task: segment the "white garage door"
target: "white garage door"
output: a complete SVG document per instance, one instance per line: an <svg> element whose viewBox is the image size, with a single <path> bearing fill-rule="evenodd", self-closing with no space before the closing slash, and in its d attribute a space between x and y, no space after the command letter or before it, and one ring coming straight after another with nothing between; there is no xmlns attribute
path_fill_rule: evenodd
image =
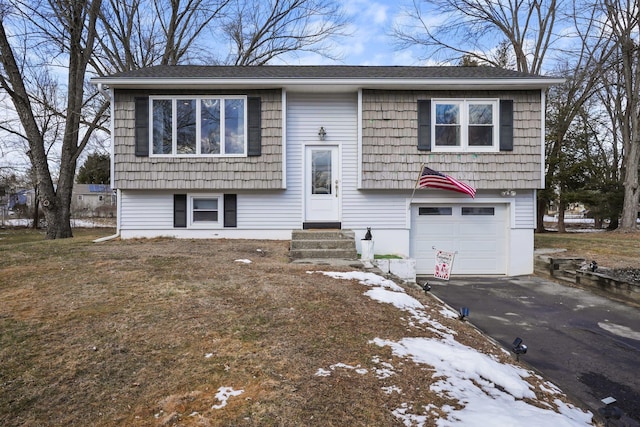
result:
<svg viewBox="0 0 640 427"><path fill-rule="evenodd" d="M453 275L465 275L506 274L507 232L510 225L507 204L487 205L474 205L442 205L414 206L412 212L411 255L416 261L416 270L418 274L433 275L435 264L435 254L437 250L456 252L451 273Z"/></svg>

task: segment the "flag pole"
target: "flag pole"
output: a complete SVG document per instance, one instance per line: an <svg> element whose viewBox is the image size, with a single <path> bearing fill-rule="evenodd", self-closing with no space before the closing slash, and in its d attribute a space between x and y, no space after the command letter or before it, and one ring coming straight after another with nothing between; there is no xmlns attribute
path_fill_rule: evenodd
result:
<svg viewBox="0 0 640 427"><path fill-rule="evenodd" d="M410 202L408 205L408 211L411 207L411 204L413 200L415 193L417 187L420 180L420 178L424 169L424 163L425 162L421 163L419 174L414 185L414 188L411 197Z"/></svg>

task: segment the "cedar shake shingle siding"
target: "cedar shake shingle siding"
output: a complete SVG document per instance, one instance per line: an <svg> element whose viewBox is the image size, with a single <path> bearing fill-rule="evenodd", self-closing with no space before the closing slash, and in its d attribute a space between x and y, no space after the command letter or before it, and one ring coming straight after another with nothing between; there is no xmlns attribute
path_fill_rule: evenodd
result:
<svg viewBox="0 0 640 427"><path fill-rule="evenodd" d="M282 99L280 90L218 91L148 91L116 90L114 102L115 117L114 124L114 187L123 190L164 189L177 190L228 190L281 189L283 173L282 140ZM135 97L154 95L174 95L178 94L193 95L243 95L261 98L261 129L262 139L261 155L253 157L170 157L136 157L135 152Z"/></svg>
<svg viewBox="0 0 640 427"><path fill-rule="evenodd" d="M523 91L404 91L362 90L362 189L413 189L422 163L466 182L478 189L529 189L540 188L542 183L541 128L541 94L539 90ZM417 100L436 98L480 98L513 100L513 150L487 153L449 153L421 151L417 148L418 133L417 112Z"/></svg>

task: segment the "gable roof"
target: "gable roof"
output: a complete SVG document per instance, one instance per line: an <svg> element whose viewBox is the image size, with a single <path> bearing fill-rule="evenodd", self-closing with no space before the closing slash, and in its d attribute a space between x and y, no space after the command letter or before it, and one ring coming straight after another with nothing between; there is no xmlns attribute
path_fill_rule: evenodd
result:
<svg viewBox="0 0 640 427"><path fill-rule="evenodd" d="M218 87L241 88L278 88L327 90L328 85L333 90L339 89L350 90L357 88L388 88L393 89L410 88L423 89L449 87L454 86L461 89L482 88L506 88L519 89L545 88L564 81L560 79L540 76L491 67L436 66L430 67L402 66L216 66L183 65L169 66L165 65L118 73L105 77L98 77L91 80L96 85L107 85L112 88L197 88Z"/></svg>

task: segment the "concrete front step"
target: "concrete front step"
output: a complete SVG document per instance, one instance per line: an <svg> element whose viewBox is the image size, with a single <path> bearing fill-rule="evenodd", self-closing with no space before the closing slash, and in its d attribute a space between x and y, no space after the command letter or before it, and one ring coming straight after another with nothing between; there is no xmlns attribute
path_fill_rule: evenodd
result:
<svg viewBox="0 0 640 427"><path fill-rule="evenodd" d="M351 230L294 230L292 233L292 241L305 240L347 240L354 241L355 237L355 233Z"/></svg>
<svg viewBox="0 0 640 427"><path fill-rule="evenodd" d="M293 259L346 259L350 260L357 259L357 253L354 247L354 250L336 249L299 249L290 251L290 257Z"/></svg>
<svg viewBox="0 0 640 427"><path fill-rule="evenodd" d="M291 250L308 249L342 249L347 250L354 249L354 241L345 239L335 240L312 240L305 239L301 240L291 240Z"/></svg>
<svg viewBox="0 0 640 427"><path fill-rule="evenodd" d="M357 253L355 245L355 233L350 230L296 230L292 232L292 238L290 246L290 257L293 259L305 259L309 258L324 259L357 259Z"/></svg>

